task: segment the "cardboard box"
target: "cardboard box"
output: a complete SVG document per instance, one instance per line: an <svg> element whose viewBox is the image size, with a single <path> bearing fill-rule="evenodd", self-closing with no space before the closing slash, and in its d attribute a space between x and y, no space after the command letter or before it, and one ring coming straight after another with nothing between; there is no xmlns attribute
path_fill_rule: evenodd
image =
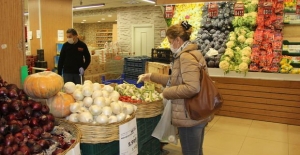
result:
<svg viewBox="0 0 300 155"><path fill-rule="evenodd" d="M100 74L94 74L93 77L93 82L96 83L101 83L102 80L101 79Z"/></svg>
<svg viewBox="0 0 300 155"><path fill-rule="evenodd" d="M170 66L171 65L162 63L154 62L147 62L146 65L146 73L158 73L162 74L169 75Z"/></svg>
<svg viewBox="0 0 300 155"><path fill-rule="evenodd" d="M106 72L106 67L105 63L100 63L99 67L98 65L99 69L99 72L102 73Z"/></svg>
<svg viewBox="0 0 300 155"><path fill-rule="evenodd" d="M99 67L98 66L94 66L92 69L92 74L99 74L100 72L99 71Z"/></svg>

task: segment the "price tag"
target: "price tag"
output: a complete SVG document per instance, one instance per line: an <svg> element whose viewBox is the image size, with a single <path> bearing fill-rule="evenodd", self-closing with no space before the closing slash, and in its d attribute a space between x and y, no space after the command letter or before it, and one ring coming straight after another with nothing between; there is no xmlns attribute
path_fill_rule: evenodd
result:
<svg viewBox="0 0 300 155"><path fill-rule="evenodd" d="M138 153L138 138L137 129L136 118L135 118L130 121L124 124L119 126L119 143L120 151L119 155L137 155Z"/></svg>
<svg viewBox="0 0 300 155"><path fill-rule="evenodd" d="M237 16L244 16L244 3L235 3L234 8L234 15Z"/></svg>
<svg viewBox="0 0 300 155"><path fill-rule="evenodd" d="M296 10L296 14L298 14L299 16L300 12L300 0L297 0Z"/></svg>
<svg viewBox="0 0 300 155"><path fill-rule="evenodd" d="M272 7L273 9L273 3L271 2L264 2L263 7L264 5L264 14L267 15L271 15L273 12Z"/></svg>
<svg viewBox="0 0 300 155"><path fill-rule="evenodd" d="M208 7L208 16L212 18L213 17L217 17L218 15L218 7L217 3L210 3Z"/></svg>

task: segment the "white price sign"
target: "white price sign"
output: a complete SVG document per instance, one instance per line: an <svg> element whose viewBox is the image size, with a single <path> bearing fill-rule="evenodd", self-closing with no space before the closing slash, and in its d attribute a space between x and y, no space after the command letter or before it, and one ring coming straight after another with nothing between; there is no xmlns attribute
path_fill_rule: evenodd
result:
<svg viewBox="0 0 300 155"><path fill-rule="evenodd" d="M119 126L119 137L120 155L137 155L138 153L138 138L137 129L136 118L135 118L130 121L124 124Z"/></svg>

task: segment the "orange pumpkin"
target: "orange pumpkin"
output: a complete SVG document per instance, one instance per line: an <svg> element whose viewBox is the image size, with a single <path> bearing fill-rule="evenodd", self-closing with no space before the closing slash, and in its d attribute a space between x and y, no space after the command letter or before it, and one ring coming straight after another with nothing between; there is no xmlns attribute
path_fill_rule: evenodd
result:
<svg viewBox="0 0 300 155"><path fill-rule="evenodd" d="M71 114L70 107L75 101L72 95L61 92L59 92L54 96L48 99L47 101L48 107L49 105L50 113L51 113L56 117L65 117Z"/></svg>
<svg viewBox="0 0 300 155"><path fill-rule="evenodd" d="M53 72L49 71L45 71L43 72L35 73L30 75L25 79L24 84L24 90L27 95L33 98L38 98L47 99L53 96L62 90L64 83L63 78L59 75Z"/></svg>

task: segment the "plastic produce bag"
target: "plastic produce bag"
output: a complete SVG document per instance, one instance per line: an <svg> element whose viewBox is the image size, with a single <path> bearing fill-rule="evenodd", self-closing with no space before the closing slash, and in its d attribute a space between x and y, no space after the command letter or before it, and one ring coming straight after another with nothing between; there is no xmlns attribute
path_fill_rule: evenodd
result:
<svg viewBox="0 0 300 155"><path fill-rule="evenodd" d="M165 100L164 98L164 102L165 106L164 111L160 120L157 125L152 134L152 136L158 139L162 142L172 143L177 144L178 140L177 136L176 138L177 128L171 124L171 118L172 120L171 112L172 108L171 101L169 100Z"/></svg>

